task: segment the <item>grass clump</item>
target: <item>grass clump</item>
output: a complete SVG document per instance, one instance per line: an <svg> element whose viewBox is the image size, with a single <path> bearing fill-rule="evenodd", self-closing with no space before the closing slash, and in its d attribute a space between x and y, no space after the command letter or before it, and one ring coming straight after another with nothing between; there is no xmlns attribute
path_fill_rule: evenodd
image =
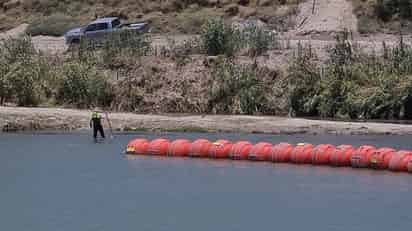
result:
<svg viewBox="0 0 412 231"><path fill-rule="evenodd" d="M291 107L297 116L314 116L353 119L410 119L412 110L412 84L411 80L412 68L411 62L412 58L412 48L400 40L397 46L390 48L385 46L383 54L367 54L357 49L351 40L348 32L343 32L336 37L336 45L330 48L328 60L324 66L309 58L308 51L304 51L295 58L291 66L290 79L296 81L289 93Z"/></svg>
<svg viewBox="0 0 412 231"><path fill-rule="evenodd" d="M26 30L27 35L36 36L40 35L49 36L62 36L69 30L79 25L77 23L73 18L73 17L62 14L54 14L43 18L39 18L31 23L30 24Z"/></svg>
<svg viewBox="0 0 412 231"><path fill-rule="evenodd" d="M358 24L359 32L365 34L379 32L397 32L401 30L412 31L412 2L409 0L367 0L369 1L361 0L352 0L354 7L354 11L358 18Z"/></svg>
<svg viewBox="0 0 412 231"><path fill-rule="evenodd" d="M261 112L265 107L265 101L266 101L261 81L257 78L257 70L251 66L247 65L240 65L234 64L231 60L222 58L214 69L212 86L210 91L209 110L215 113L255 114Z"/></svg>
<svg viewBox="0 0 412 231"><path fill-rule="evenodd" d="M259 56L263 54L267 51L273 49L278 49L280 46L278 38L276 34L259 25L254 21L249 21L244 28L241 33L241 37L243 41L243 46L247 48L250 56L254 57Z"/></svg>
<svg viewBox="0 0 412 231"><path fill-rule="evenodd" d="M201 40L202 45L207 55L214 56L221 55L225 55L229 57L233 56L237 50L241 47L240 33L237 29L230 25L225 24L224 20L210 20L202 26Z"/></svg>
<svg viewBox="0 0 412 231"><path fill-rule="evenodd" d="M20 37L3 40L0 44L0 103L3 104L7 102L21 106L36 106L47 103L56 103L60 105L70 105L83 108L93 105L106 106L110 105L113 98L112 90L112 86L108 79L98 71L92 62L83 62L79 60L70 59L65 62L56 62L43 54L36 51L33 46L30 37Z"/></svg>
<svg viewBox="0 0 412 231"><path fill-rule="evenodd" d="M113 95L111 86L107 78L96 70L94 67L84 63L78 62L71 62L63 64L60 74L61 74L61 79L58 84L56 99L58 104L67 105L74 105L81 108L86 108L93 105L109 106L114 96Z"/></svg>
<svg viewBox="0 0 412 231"><path fill-rule="evenodd" d="M36 106L48 95L44 88L47 88L45 80L53 78L53 74L44 57L37 53L32 44L30 37L21 37L13 39L5 39L0 42L0 101L1 105L7 101L15 103L20 106Z"/></svg>

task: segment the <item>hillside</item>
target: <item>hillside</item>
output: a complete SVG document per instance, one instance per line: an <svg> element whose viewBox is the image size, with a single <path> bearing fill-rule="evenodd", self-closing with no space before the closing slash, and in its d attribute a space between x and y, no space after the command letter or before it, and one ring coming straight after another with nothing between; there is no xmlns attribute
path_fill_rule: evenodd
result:
<svg viewBox="0 0 412 231"><path fill-rule="evenodd" d="M391 15L383 20L376 10L360 11L366 3L375 9L380 1L314 0L300 1L248 1L244 0L222 1L86 1L16 0L0 2L3 7L3 24L14 28L0 34L0 38L14 37L0 42L0 103L5 105L88 108L98 105L117 111L148 113L248 114L270 115L310 116L347 119L412 119L412 51L410 36L405 36L400 41L398 35L374 34L367 37L358 34L363 24L362 14L371 14L368 20L382 27L380 32L390 31L388 25L399 20L398 13L406 24L408 17L395 10L401 5L390 5ZM85 43L67 51L62 34L68 27L83 24L92 19L103 16L121 16L125 21L149 20L155 31L129 40L111 39L105 40L103 45L89 49ZM256 24L243 24L245 30L239 30L239 24L227 23L252 18ZM18 37L28 31L33 37Z"/></svg>
<svg viewBox="0 0 412 231"><path fill-rule="evenodd" d="M267 24L270 28L279 31L297 30L300 34L323 33L344 27L364 33L391 33L398 32L400 28L407 32L411 31L412 7L410 0L294 0L98 0L94 1L72 0L0 0L0 31L8 30L25 23L36 26L46 24L48 28L33 28L34 35L49 35L58 36L71 27L82 25L97 17L110 16L118 16L127 21L137 21L146 20L150 21L155 32L183 33L188 34L198 33L203 23L210 18L222 17L230 21L237 21L250 18L258 19Z"/></svg>
<svg viewBox="0 0 412 231"><path fill-rule="evenodd" d="M94 1L72 0L2 0L0 3L1 11L0 30L10 29L23 23L38 23L50 17L54 17L51 22L61 21L59 25L66 28L70 26L84 24L97 17L110 16L118 16L128 21L150 20L155 32L176 32L192 34L198 32L201 25L209 18L222 17L232 20L236 20L254 17L259 19L279 29L292 25L288 20L289 15L293 14L296 10L298 1L294 0L286 0L282 1L274 0L121 0L98 0Z"/></svg>

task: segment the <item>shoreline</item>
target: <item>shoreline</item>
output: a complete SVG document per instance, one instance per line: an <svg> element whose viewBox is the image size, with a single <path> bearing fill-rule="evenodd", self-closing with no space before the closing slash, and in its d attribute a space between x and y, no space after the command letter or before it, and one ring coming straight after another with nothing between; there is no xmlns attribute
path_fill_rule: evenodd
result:
<svg viewBox="0 0 412 231"><path fill-rule="evenodd" d="M311 134L315 135L319 134L342 135L412 135L412 125L404 124L365 122L348 122L317 120L271 116L220 115L166 115L123 113L109 113L109 116L114 133L159 132L190 132L203 133L207 132L214 133L245 133L278 134L288 135L299 134ZM84 110L53 108L2 107L0 107L0 133L27 132L37 132L64 133L83 132L90 131L89 125L90 111ZM109 129L107 124L104 124L106 130Z"/></svg>

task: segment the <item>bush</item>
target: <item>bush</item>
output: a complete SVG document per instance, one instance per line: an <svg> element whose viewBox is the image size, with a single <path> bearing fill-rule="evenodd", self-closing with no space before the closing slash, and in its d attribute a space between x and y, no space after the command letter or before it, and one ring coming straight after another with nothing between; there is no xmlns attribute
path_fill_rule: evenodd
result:
<svg viewBox="0 0 412 231"><path fill-rule="evenodd" d="M226 25L222 20L210 20L205 24L203 25L201 35L201 41L203 48L208 55L213 56L221 55L225 55L229 57L233 56L237 50L241 47L240 40L240 35L239 31L230 25Z"/></svg>
<svg viewBox="0 0 412 231"><path fill-rule="evenodd" d="M273 32L261 27L257 25L257 23L252 21L247 23L244 29L242 30L241 35L244 44L247 48L250 56L255 57L264 54L267 50L277 48L280 46L279 41L277 37Z"/></svg>
<svg viewBox="0 0 412 231"><path fill-rule="evenodd" d="M398 119L409 118L412 111L412 79L412 48L403 43L402 38L396 47L389 48L384 45L385 49L382 55L371 55L360 52L353 44L347 32L342 32L336 39L336 45L329 50L329 58L325 65L321 66L316 60L312 59L309 50L302 50L301 54L295 57L289 69L290 74L289 78L291 90L289 94L292 110L299 116L315 116L341 118L364 119Z"/></svg>
<svg viewBox="0 0 412 231"><path fill-rule="evenodd" d="M32 44L30 37L20 37L18 38L12 38L4 40L0 43L0 100L2 104L7 100L21 106L35 106L39 104L47 94L47 80L53 75L48 64L45 60L44 57L37 53Z"/></svg>
<svg viewBox="0 0 412 231"><path fill-rule="evenodd" d="M379 31L379 25L376 19L369 17L371 16L367 16L361 15L363 16L358 17L358 29L359 33L364 34L366 34L375 33Z"/></svg>
<svg viewBox="0 0 412 231"><path fill-rule="evenodd" d="M31 38L27 36L22 36L22 37L3 39L0 42L0 54L3 61L9 64L17 62L20 62L25 60L30 59L37 53L32 42Z"/></svg>
<svg viewBox="0 0 412 231"><path fill-rule="evenodd" d="M289 104L294 115L301 116L314 116L318 114L317 106L319 102L318 101L316 95L318 95L320 90L320 72L317 63L317 58L314 54L310 46L304 47L299 42L298 48L288 69L288 83L287 85L289 89Z"/></svg>
<svg viewBox="0 0 412 231"><path fill-rule="evenodd" d="M46 18L40 18L31 23L30 24L26 30L26 33L32 36L42 35L49 36L61 36L65 34L68 30L78 26L77 21L73 20L73 17L68 16L61 14L53 14L53 15L45 17Z"/></svg>
<svg viewBox="0 0 412 231"><path fill-rule="evenodd" d="M71 62L63 65L61 73L62 79L57 90L57 103L64 104L74 105L78 107L85 108L93 105L108 106L113 99L113 95L111 85L106 77L101 75L95 68L86 64L77 62Z"/></svg>
<svg viewBox="0 0 412 231"><path fill-rule="evenodd" d="M220 59L213 73L214 78L210 92L209 111L213 111L216 113L229 113L252 114L262 111L265 106L266 98L262 86L262 82L257 79L257 74L256 69L248 65L241 66L235 64L229 60L225 59Z"/></svg>

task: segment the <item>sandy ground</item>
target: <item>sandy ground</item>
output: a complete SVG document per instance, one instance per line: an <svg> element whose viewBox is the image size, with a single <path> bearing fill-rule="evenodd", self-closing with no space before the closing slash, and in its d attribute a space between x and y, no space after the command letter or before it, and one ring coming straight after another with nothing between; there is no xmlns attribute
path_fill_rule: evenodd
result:
<svg viewBox="0 0 412 231"><path fill-rule="evenodd" d="M347 29L354 32L357 32L357 18L353 13L353 9L352 5L349 1L345 0L307 0L299 5L299 12L297 16L297 26L294 31L299 35L330 33L341 31L344 29ZM315 7L312 6L315 1Z"/></svg>
<svg viewBox="0 0 412 231"><path fill-rule="evenodd" d="M314 120L264 116L266 117L229 115L209 115L205 116L199 115L146 115L127 113L110 113L109 116L112 126L115 131L200 131L223 132L265 133L274 134L301 134L305 133L314 134L370 134L393 135L412 135L412 125L369 123L341 122ZM47 108L0 107L0 127L3 132L28 131L77 131L88 130L90 115L90 111L65 109Z"/></svg>
<svg viewBox="0 0 412 231"><path fill-rule="evenodd" d="M276 51L277 56L270 63L281 65L288 62L288 58L293 50L297 48L299 43L304 44L310 44L320 57L324 56L326 48L334 45L334 33L341 31L345 28L353 32L355 42L363 49L367 51L374 51L379 52L382 47L382 42L385 41L389 47L396 44L398 39L396 35L390 35L376 34L370 37L361 37L357 32L357 19L353 12L353 7L350 1L344 0L316 0L313 12L313 0L306 0L301 3L296 18L297 24L295 28L285 33L280 35L280 38L283 49ZM34 46L39 50L52 54L63 54L68 48L64 41L64 37L39 36L32 37ZM192 39L196 35L166 35L154 34L152 37L152 44L155 49L159 49L170 45L168 40L173 40L177 43L181 43L186 40ZM0 39L4 38L20 36L24 32L29 24L23 24L13 29L0 34ZM412 41L410 36L406 36L405 41L409 43Z"/></svg>

